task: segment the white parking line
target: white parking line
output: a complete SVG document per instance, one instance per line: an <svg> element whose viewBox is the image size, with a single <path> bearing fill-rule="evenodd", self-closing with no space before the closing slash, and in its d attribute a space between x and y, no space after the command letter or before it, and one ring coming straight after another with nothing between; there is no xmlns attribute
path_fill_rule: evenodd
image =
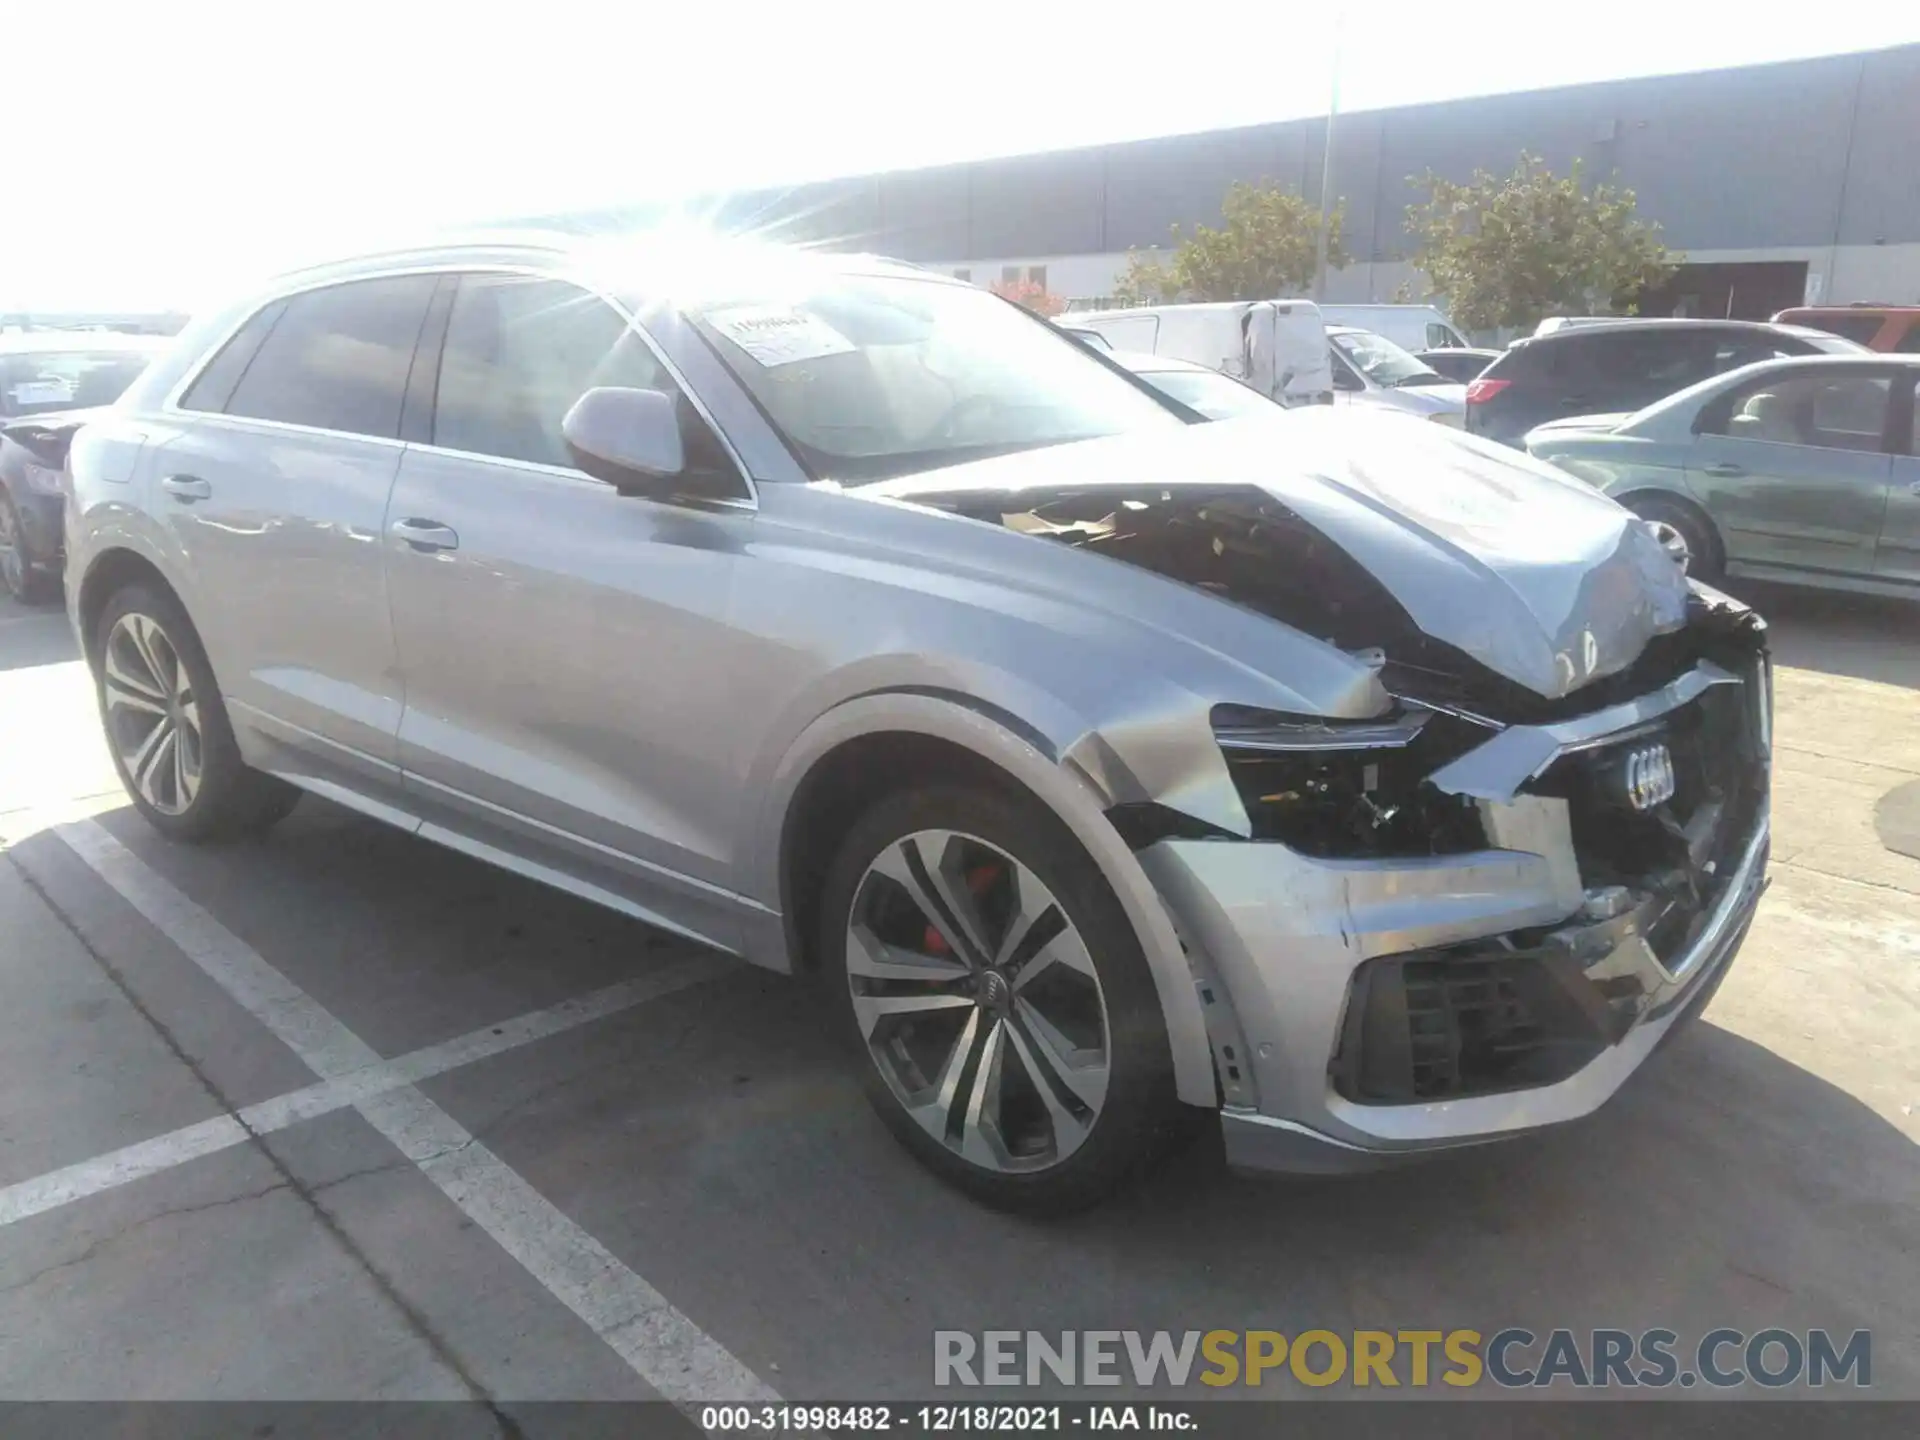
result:
<svg viewBox="0 0 1920 1440"><path fill-rule="evenodd" d="M339 1079L324 1081L244 1108L236 1115L222 1115L0 1189L0 1227L172 1168L188 1161L344 1108L403 1085L415 1083L565 1031L728 972L732 965L716 958L696 957L619 984L377 1064Z"/></svg>
<svg viewBox="0 0 1920 1440"><path fill-rule="evenodd" d="M405 1154L448 1198L586 1323L658 1394L681 1405L720 1400L769 1401L779 1398L774 1390L476 1139L467 1129L409 1083L352 1102L356 1110ZM381 1058L328 1011L93 821L79 821L54 831L102 879L325 1080L341 1082L382 1065Z"/></svg>

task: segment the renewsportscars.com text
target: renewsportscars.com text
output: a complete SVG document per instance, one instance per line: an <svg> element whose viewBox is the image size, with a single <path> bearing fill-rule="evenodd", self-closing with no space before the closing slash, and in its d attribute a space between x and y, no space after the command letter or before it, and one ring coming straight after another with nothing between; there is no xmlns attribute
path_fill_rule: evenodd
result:
<svg viewBox="0 0 1920 1440"><path fill-rule="evenodd" d="M1452 1386L1627 1388L1841 1385L1864 1389L1871 1385L1871 1332L1854 1331L1842 1338L1825 1331L1713 1329L1688 1344L1674 1330L1558 1329L1542 1334L1516 1327L1484 1334L1477 1330L1235 1331L935 1331L935 1386L1256 1386L1274 1381L1308 1386L1407 1387Z"/></svg>

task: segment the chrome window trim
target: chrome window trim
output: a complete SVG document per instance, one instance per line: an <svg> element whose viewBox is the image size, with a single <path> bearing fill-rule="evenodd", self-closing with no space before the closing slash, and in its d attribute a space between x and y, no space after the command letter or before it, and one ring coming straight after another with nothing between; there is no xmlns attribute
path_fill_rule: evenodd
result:
<svg viewBox="0 0 1920 1440"><path fill-rule="evenodd" d="M324 278L272 293L248 308L204 353L159 403L159 413L172 420L215 420L265 426L298 435L340 437L514 465L601 485L578 470L385 437L183 407L180 402L209 365L264 308L306 295L364 281L429 276L438 277L477 274L509 275L568 284L608 305L642 341L721 442L746 487L747 495L710 502L731 508L758 508L758 486L740 451L676 365L625 302L564 264L551 267L499 261L445 261L378 269ZM567 259L565 251L555 251L556 259Z"/></svg>

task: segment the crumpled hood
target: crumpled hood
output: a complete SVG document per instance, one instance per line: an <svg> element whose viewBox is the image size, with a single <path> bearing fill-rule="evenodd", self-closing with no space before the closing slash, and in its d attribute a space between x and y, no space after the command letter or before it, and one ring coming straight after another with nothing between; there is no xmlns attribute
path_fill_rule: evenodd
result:
<svg viewBox="0 0 1920 1440"><path fill-rule="evenodd" d="M1423 631L1541 696L1555 699L1633 663L1653 635L1681 628L1686 616L1686 578L1646 526L1615 502L1523 454L1435 425L1414 425L1358 407L1315 407L1262 418L1212 423L1038 449L861 487L857 494L943 504L1008 496L1010 511L1044 503L1047 494L1108 486L1257 487L1281 502L1369 571Z"/></svg>

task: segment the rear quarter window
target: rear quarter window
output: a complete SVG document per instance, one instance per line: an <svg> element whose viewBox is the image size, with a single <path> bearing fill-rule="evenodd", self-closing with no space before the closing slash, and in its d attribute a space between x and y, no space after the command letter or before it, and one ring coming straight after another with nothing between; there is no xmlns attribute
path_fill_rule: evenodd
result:
<svg viewBox="0 0 1920 1440"><path fill-rule="evenodd" d="M434 276L404 276L350 282L293 296L246 366L223 409L227 414L380 438L396 438L414 351L436 282Z"/></svg>

